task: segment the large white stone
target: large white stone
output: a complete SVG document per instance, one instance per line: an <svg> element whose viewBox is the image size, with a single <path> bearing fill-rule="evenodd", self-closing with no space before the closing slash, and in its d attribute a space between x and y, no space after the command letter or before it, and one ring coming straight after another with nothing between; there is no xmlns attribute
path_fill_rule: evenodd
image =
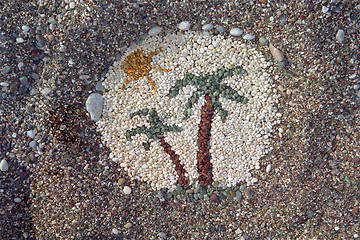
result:
<svg viewBox="0 0 360 240"><path fill-rule="evenodd" d="M280 50L276 48L270 43L269 46L270 51L272 55L276 61L281 62L284 58L284 54Z"/></svg>
<svg viewBox="0 0 360 240"><path fill-rule="evenodd" d="M90 113L91 117L92 120L97 121L100 119L102 113L103 103L103 98L101 94L97 93L93 93L91 94L90 94L86 101L86 108L89 113Z"/></svg>
<svg viewBox="0 0 360 240"><path fill-rule="evenodd" d="M9 167L9 166L6 160L4 158L0 163L0 170L3 171L7 171Z"/></svg>

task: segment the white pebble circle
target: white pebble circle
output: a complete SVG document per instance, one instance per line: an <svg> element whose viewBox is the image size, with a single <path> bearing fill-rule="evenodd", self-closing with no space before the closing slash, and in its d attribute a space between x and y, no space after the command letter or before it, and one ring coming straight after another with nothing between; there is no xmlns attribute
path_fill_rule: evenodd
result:
<svg viewBox="0 0 360 240"><path fill-rule="evenodd" d="M258 180L252 177L251 170L260 168L260 159L270 151L270 140L274 125L278 121L275 104L279 101L272 82L271 68L265 57L252 46L244 43L241 39L219 35L214 36L201 32L186 31L177 33L161 34L148 37L136 46L128 49L120 60L115 62L104 79L104 103L102 116L97 123L103 142L110 148L112 155L133 179L138 179L148 182L155 191L164 188L172 189L176 187L179 176L169 152L173 151L173 155L177 155L190 182L197 182L199 171L197 167L197 156L199 149L197 142L202 109L208 98L200 94L199 90L209 91L210 79L217 82L219 89L211 88L210 96L217 100L211 103L215 110L212 118L209 145L211 158L213 180L219 182L219 186L232 186L242 181L250 185ZM233 96L244 96L248 103L240 102ZM131 190L127 185L124 189L125 194L129 194ZM197 79L202 79L207 84L201 85ZM161 125L153 125L154 118ZM217 73L224 77L219 80ZM230 75L223 75L227 70ZM150 115L151 111L158 115ZM188 82L190 77L195 80ZM223 114L227 110L227 115Z"/></svg>

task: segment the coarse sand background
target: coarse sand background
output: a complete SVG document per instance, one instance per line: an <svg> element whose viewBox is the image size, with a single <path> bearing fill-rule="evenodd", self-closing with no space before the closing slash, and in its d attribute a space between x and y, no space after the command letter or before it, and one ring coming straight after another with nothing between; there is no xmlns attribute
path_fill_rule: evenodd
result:
<svg viewBox="0 0 360 240"><path fill-rule="evenodd" d="M0 161L6 161L9 166L8 171L0 171L0 239L281 239L357 239L359 234L360 139L359 130L359 56L360 5L354 1L256 1L139 1L91 0L69 1L4 0L0 2L0 137ZM113 62L120 59L126 48L140 41L151 28L158 25L166 31L177 31L177 25L184 20L191 22L191 30L201 31L204 24L226 27L226 37L232 28L238 28L256 37L250 41L271 63L279 77L275 83L281 95L278 108L282 116L278 134L273 136L273 151L262 159L260 168L251 172L259 181L252 186L239 188L240 193L236 200L219 192L217 200L211 202L204 199L172 198L162 201L166 193L153 191L146 183L131 180L116 162L110 161L109 150L102 144L94 122L90 120L85 109L85 102L90 93L102 91L100 83ZM262 36L285 54L285 61L280 63L273 59L268 46L259 44ZM130 187L132 193L124 194L124 186ZM344 36L339 35L339 30L344 30ZM271 163L271 171L265 171Z"/></svg>

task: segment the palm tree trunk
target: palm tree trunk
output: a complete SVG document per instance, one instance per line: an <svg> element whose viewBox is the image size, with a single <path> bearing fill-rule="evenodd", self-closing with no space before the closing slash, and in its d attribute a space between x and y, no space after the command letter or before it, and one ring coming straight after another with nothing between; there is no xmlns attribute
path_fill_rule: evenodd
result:
<svg viewBox="0 0 360 240"><path fill-rule="evenodd" d="M179 159L179 155L175 153L176 152L172 150L170 145L166 142L164 137L160 137L159 140L160 140L160 144L163 148L166 154L167 153L170 157L170 158L175 166L175 169L178 175L178 179L177 183L183 187L183 188L189 185L189 180L187 176L185 175L186 171L181 163Z"/></svg>
<svg viewBox="0 0 360 240"><path fill-rule="evenodd" d="M211 156L210 155L210 149L211 125L214 113L214 109L211 105L211 98L207 95L205 95L206 104L201 108L201 119L199 127L197 144L198 144L197 162L197 166L199 175L199 185L206 187L212 185L213 181L212 164L210 160Z"/></svg>

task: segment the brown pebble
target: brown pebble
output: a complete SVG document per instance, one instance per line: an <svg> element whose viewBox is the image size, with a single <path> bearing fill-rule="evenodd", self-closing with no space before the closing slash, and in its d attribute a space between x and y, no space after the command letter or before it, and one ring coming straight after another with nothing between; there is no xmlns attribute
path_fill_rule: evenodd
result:
<svg viewBox="0 0 360 240"><path fill-rule="evenodd" d="M354 208L350 210L350 213L353 215L357 215L358 213L358 208Z"/></svg>
<svg viewBox="0 0 360 240"><path fill-rule="evenodd" d="M229 193L234 197L236 197L236 193L232 190L230 190Z"/></svg>
<svg viewBox="0 0 360 240"><path fill-rule="evenodd" d="M119 177L118 182L119 185L123 185L125 183L126 179L124 178L120 178Z"/></svg>
<svg viewBox="0 0 360 240"><path fill-rule="evenodd" d="M341 191L345 188L344 187L343 185L339 185L334 187L336 190L340 192Z"/></svg>
<svg viewBox="0 0 360 240"><path fill-rule="evenodd" d="M219 198L219 196L215 194L212 194L210 197L209 201L212 203L218 202Z"/></svg>

